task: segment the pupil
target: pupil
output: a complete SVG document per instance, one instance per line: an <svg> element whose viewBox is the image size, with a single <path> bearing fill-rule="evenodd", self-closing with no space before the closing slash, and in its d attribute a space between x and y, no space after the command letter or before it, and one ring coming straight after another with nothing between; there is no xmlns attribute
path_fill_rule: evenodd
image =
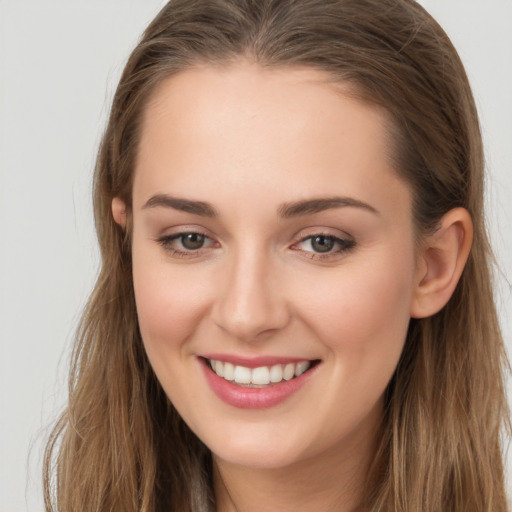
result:
<svg viewBox="0 0 512 512"><path fill-rule="evenodd" d="M201 248L204 244L204 235L196 233L190 233L182 236L182 244L186 249L193 250Z"/></svg>
<svg viewBox="0 0 512 512"><path fill-rule="evenodd" d="M312 239L312 246L315 251L323 253L331 251L334 245L334 240L330 237L318 236Z"/></svg>

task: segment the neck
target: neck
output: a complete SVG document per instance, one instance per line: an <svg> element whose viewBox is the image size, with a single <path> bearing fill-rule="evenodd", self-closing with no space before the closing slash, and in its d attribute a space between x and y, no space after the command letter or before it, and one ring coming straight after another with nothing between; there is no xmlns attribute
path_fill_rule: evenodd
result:
<svg viewBox="0 0 512 512"><path fill-rule="evenodd" d="M281 512L308 512L312 510L320 512L363 512L362 503L369 469L375 455L376 435L366 437L365 442L360 439L345 440L342 446L331 448L328 452L278 468L254 468L235 465L214 456L214 485L217 507L217 512L273 512L277 509Z"/></svg>

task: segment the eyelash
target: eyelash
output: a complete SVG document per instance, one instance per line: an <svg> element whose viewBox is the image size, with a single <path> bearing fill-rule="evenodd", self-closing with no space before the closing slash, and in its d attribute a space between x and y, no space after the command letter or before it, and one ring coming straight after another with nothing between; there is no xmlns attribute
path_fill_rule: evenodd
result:
<svg viewBox="0 0 512 512"><path fill-rule="evenodd" d="M299 251L302 249L294 249L298 246L309 241L311 245L315 239L322 238L332 241L336 249L327 251L323 253L315 251L302 251L307 258L317 260L325 260L335 258L340 256L343 254L348 252L354 248L356 244L354 240L341 238L328 233L317 232L303 237L296 243L292 245L292 249Z"/></svg>
<svg viewBox="0 0 512 512"><path fill-rule="evenodd" d="M291 246L291 250L303 252L305 257L314 260L325 260L334 258L348 252L354 248L357 243L353 240L340 238L327 233L318 232L303 237ZM217 244L212 239L203 233L196 231L186 231L158 238L157 242L174 257L183 258L193 258L201 256L204 250ZM196 235L204 237L204 241L210 241L207 247L202 246L197 249L179 249L173 246L175 242L181 240L188 235ZM314 239L323 238L331 241L337 249L324 252L309 251L295 248L307 242L312 244Z"/></svg>
<svg viewBox="0 0 512 512"><path fill-rule="evenodd" d="M165 250L171 253L171 255L176 257L183 258L192 258L200 256L205 248L206 247L202 246L196 250L190 249L178 249L172 246L178 240L183 240L184 237L190 235L197 235L203 237L205 241L208 240L214 244L215 244L212 239L203 233L196 231L187 231L161 237L157 240L164 249Z"/></svg>

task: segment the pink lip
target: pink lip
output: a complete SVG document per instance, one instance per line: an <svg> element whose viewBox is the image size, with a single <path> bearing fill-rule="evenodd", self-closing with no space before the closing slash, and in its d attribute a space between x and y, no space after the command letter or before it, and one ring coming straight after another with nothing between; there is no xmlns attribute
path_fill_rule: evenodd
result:
<svg viewBox="0 0 512 512"><path fill-rule="evenodd" d="M269 408L277 405L289 398L299 390L311 377L316 372L317 365L303 374L288 381L284 381L265 388L248 388L237 385L220 377L211 369L206 361L199 359L201 365L207 382L215 394L224 402L232 406L243 409L260 409ZM227 361L223 357L216 360ZM266 366L266 364L262 364L258 362L258 366ZM285 362L292 362L289 358ZM302 361L305 359L298 359L297 362ZM276 358L272 358L273 363Z"/></svg>
<svg viewBox="0 0 512 512"><path fill-rule="evenodd" d="M230 354L212 353L200 354L200 357L207 359L228 362L234 365L243 366L249 368L255 368L265 366L272 366L278 364L296 363L304 361L308 361L311 359L303 358L297 358L273 356L268 356L250 357L238 356Z"/></svg>

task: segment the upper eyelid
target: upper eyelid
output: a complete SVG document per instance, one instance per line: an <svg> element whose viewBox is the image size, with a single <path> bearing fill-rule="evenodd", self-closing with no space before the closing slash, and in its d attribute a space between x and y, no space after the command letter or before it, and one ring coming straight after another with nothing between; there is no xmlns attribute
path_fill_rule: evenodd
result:
<svg viewBox="0 0 512 512"><path fill-rule="evenodd" d="M204 227L195 225L179 225L177 226L169 226L164 229L160 230L160 234L155 237L159 240L165 238L178 237L182 235L191 233L198 234L202 235L209 238L214 239L218 238L208 229Z"/></svg>
<svg viewBox="0 0 512 512"><path fill-rule="evenodd" d="M305 228L302 228L296 231L291 238L297 240L307 236L320 235L332 236L343 239L347 238L352 239L354 238L349 232L337 227L317 225L312 225ZM170 225L160 230L163 236L175 234L177 235L192 232L202 234L214 238L221 238L216 234L215 234L203 224L193 224L182 224Z"/></svg>
<svg viewBox="0 0 512 512"><path fill-rule="evenodd" d="M335 238L341 240L355 242L355 238L349 233L345 231L335 228L316 227L312 227L300 230L293 238L297 241L293 243L297 243L302 241L315 236L323 236Z"/></svg>
<svg viewBox="0 0 512 512"><path fill-rule="evenodd" d="M304 241L318 237L322 237L334 239L334 240L342 242L353 242L354 240L350 237L344 237L327 233L321 232L317 232L319 233L314 233L310 235L306 235L298 239L295 243L299 243Z"/></svg>

